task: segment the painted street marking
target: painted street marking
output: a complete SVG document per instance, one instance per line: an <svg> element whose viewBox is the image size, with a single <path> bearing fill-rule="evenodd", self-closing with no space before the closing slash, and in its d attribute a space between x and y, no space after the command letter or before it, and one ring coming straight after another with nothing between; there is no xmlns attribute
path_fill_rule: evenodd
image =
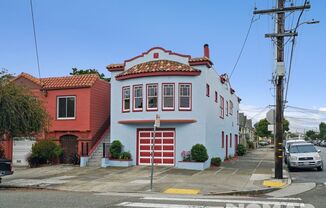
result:
<svg viewBox="0 0 326 208"><path fill-rule="evenodd" d="M197 202L207 202L226 203L246 204L256 204L265 205L284 206L301 207L305 207L305 204L303 203L286 202L270 201L264 201L246 200L242 200L222 199L211 199L191 198L169 198L151 197L146 197L142 198L145 200L149 200L168 201L178 201Z"/></svg>
<svg viewBox="0 0 326 208"><path fill-rule="evenodd" d="M269 197L271 198L267 198L265 199L276 200L281 200L296 201L300 201L303 199L299 198L283 198L273 197Z"/></svg>
<svg viewBox="0 0 326 208"><path fill-rule="evenodd" d="M124 203L117 204L117 206L132 207L139 207L156 208L191 208L224 208L224 206L202 206L188 205L170 204L164 204L146 203L128 202L122 202Z"/></svg>
<svg viewBox="0 0 326 208"><path fill-rule="evenodd" d="M235 175L239 170L240 169L237 169L231 173L231 175Z"/></svg>
<svg viewBox="0 0 326 208"><path fill-rule="evenodd" d="M169 194L178 194L191 195L195 195L199 193L201 191L198 189L182 189L174 188L170 188L166 190L162 193Z"/></svg>
<svg viewBox="0 0 326 208"><path fill-rule="evenodd" d="M286 183L279 181L270 180L266 180L263 182L263 186L272 187L282 187L286 185Z"/></svg>
<svg viewBox="0 0 326 208"><path fill-rule="evenodd" d="M224 167L222 167L216 171L215 174L216 175L224 169Z"/></svg>

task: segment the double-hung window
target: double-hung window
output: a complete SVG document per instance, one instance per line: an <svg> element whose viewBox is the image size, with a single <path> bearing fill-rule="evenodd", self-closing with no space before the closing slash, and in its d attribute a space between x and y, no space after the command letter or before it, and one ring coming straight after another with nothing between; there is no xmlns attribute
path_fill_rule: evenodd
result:
<svg viewBox="0 0 326 208"><path fill-rule="evenodd" d="M158 85L156 84L148 84L147 87L147 110L151 111L152 110L157 110L158 108Z"/></svg>
<svg viewBox="0 0 326 208"><path fill-rule="evenodd" d="M124 87L122 89L122 102L123 100L122 107L122 112L129 112L130 110L130 87L128 86Z"/></svg>
<svg viewBox="0 0 326 208"><path fill-rule="evenodd" d="M133 111L142 111L143 109L143 90L142 85L136 85L134 86L133 87Z"/></svg>
<svg viewBox="0 0 326 208"><path fill-rule="evenodd" d="M230 115L229 114L229 103L230 102L226 101L226 116Z"/></svg>
<svg viewBox="0 0 326 208"><path fill-rule="evenodd" d="M182 83L182 85L180 82L179 87L179 110L191 110L192 100L192 91L191 84Z"/></svg>
<svg viewBox="0 0 326 208"><path fill-rule="evenodd" d="M76 96L59 96L61 97L57 97L57 119L63 119L61 120L68 119L75 119L76 109Z"/></svg>
<svg viewBox="0 0 326 208"><path fill-rule="evenodd" d="M174 84L166 83L168 84L162 84L162 110L174 110L174 101L175 99L174 95L175 91L174 88Z"/></svg>
<svg viewBox="0 0 326 208"><path fill-rule="evenodd" d="M231 101L229 101L230 109L230 113L229 111L230 115L233 115L233 102Z"/></svg>
<svg viewBox="0 0 326 208"><path fill-rule="evenodd" d="M224 118L224 97L222 96L220 96L220 117L223 118Z"/></svg>

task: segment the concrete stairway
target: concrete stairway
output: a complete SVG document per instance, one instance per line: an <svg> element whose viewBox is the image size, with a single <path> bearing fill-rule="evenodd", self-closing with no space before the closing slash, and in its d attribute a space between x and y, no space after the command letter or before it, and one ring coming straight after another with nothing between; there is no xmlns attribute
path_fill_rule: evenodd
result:
<svg viewBox="0 0 326 208"><path fill-rule="evenodd" d="M101 160L103 156L103 143L109 143L110 141L110 133L108 130L103 136L104 138L98 145L95 150L91 155L89 158L88 163L87 161L87 166L98 167L102 166L101 165Z"/></svg>

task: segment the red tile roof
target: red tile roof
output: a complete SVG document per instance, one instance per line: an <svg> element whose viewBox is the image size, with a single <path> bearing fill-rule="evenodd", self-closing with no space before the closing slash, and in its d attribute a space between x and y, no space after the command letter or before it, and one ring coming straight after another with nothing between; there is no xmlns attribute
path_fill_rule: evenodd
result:
<svg viewBox="0 0 326 208"><path fill-rule="evenodd" d="M124 69L124 64L111 64L106 67L109 71L123 71Z"/></svg>
<svg viewBox="0 0 326 208"><path fill-rule="evenodd" d="M158 60L156 61L152 61L143 63L136 65L125 71L116 76L116 78L120 78L131 75L141 74L163 72L170 72L195 73L200 73L200 70L195 69L188 65L173 61L165 60Z"/></svg>
<svg viewBox="0 0 326 208"><path fill-rule="evenodd" d="M189 60L189 64L192 66L201 65L206 65L207 67L211 68L213 64L211 60L209 58L205 57L198 57L196 58L192 58Z"/></svg>
<svg viewBox="0 0 326 208"><path fill-rule="evenodd" d="M94 83L99 79L100 79L98 75L96 74L75 75L73 76L56 77L42 78L40 79L32 76L32 75L25 73L21 73L20 75L15 78L16 79L20 78L18 77L23 77L30 80L35 83L42 86L43 89L60 89L81 88L85 88L93 86Z"/></svg>

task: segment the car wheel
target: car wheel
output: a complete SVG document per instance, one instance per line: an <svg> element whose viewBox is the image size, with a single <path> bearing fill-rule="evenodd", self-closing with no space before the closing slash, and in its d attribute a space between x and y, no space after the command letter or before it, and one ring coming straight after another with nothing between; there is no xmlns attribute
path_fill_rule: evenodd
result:
<svg viewBox="0 0 326 208"><path fill-rule="evenodd" d="M323 171L323 163L321 166L317 167L318 172L319 171Z"/></svg>

